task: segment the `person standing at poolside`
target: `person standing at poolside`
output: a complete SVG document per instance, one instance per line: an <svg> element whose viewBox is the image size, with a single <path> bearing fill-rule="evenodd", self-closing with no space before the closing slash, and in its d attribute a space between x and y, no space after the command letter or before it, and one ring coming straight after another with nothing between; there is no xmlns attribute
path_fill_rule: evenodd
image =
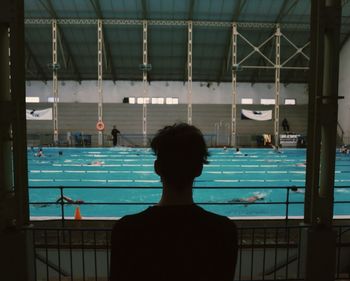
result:
<svg viewBox="0 0 350 281"><path fill-rule="evenodd" d="M235 223L226 217L206 211L193 202L192 189L194 179L202 174L203 164L207 163L208 151L202 134L196 127L183 123L165 127L159 131L151 143L151 147L156 156L154 167L156 173L160 176L163 187L161 199L157 205L153 206L138 214L126 216L116 222L112 232L111 271L111 281L140 280L167 281L184 280L233 281L238 250L237 239L237 232Z"/></svg>
<svg viewBox="0 0 350 281"><path fill-rule="evenodd" d="M112 131L111 130L111 134L113 139L113 146L117 146L118 138L118 134L120 134L120 132L116 127L114 124Z"/></svg>
<svg viewBox="0 0 350 281"><path fill-rule="evenodd" d="M288 121L285 117L282 121L282 125L283 129L285 132L289 132L290 129Z"/></svg>

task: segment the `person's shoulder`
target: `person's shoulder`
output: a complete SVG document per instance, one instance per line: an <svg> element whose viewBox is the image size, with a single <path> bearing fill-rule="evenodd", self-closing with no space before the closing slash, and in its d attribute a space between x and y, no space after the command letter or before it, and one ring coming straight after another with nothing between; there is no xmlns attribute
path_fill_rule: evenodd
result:
<svg viewBox="0 0 350 281"><path fill-rule="evenodd" d="M228 217L217 214L203 209L204 208L199 207L203 217L207 222L209 224L216 225L214 226L230 229L232 229L234 232L236 228L236 225L233 220L229 219Z"/></svg>
<svg viewBox="0 0 350 281"><path fill-rule="evenodd" d="M114 225L113 230L114 231L124 229L132 228L133 226L137 226L143 223L148 215L149 211L149 209L147 209L139 213L130 215L127 215L117 220Z"/></svg>

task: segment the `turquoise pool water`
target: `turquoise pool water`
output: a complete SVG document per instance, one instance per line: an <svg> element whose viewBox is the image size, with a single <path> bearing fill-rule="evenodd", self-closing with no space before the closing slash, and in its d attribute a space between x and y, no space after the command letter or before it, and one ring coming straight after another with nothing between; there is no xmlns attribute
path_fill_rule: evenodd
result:
<svg viewBox="0 0 350 281"><path fill-rule="evenodd" d="M79 206L83 217L118 217L140 211L159 200L161 192L159 178L153 171L153 164L155 157L149 149L135 148L43 148L44 157L35 157L36 150L28 149L30 198L30 212L32 217L61 216L61 204L49 204L60 198L61 192L59 186L67 187L62 190L64 195L75 200L82 200L86 203ZM195 181L194 198L197 203L203 203L204 208L230 217L265 216L285 216L286 209L287 187L298 186L301 193L289 192L289 216L301 216L303 212L303 205L304 195L302 191L305 184L305 161L306 153L305 149L283 149L281 153L277 153L270 149L241 149L242 154L235 154L233 149L210 149L210 163L204 167L203 174ZM335 201L350 201L350 166L350 155L337 153L335 181L336 188ZM335 203L335 215L350 215L350 203ZM240 198L245 198L256 195L264 198L252 204L233 202ZM72 218L76 205L64 205L65 216ZM59 155L59 151L63 151L63 155ZM112 205L117 202L121 205Z"/></svg>

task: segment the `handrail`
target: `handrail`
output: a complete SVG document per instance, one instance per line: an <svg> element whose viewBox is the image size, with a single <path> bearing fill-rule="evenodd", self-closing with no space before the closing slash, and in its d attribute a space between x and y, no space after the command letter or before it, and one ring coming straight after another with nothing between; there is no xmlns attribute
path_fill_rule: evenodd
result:
<svg viewBox="0 0 350 281"><path fill-rule="evenodd" d="M263 202L255 201L257 202L233 201L214 201L196 202L196 204L206 206L229 206L240 205L244 206L251 205L284 205L285 207L284 219L287 221L290 215L289 212L289 205L299 205L304 204L304 201L290 201L290 195L292 191L292 188L305 189L305 186L298 186L293 185L289 186L245 186L241 187L237 186L224 186L220 187L208 186L194 186L193 189L198 190L222 189L226 190L233 189L272 189L279 190L283 189L287 190L285 200L267 202ZM99 205L112 206L110 205L119 206L147 206L154 205L158 202L125 202L117 201L107 202L103 201L91 202L87 201L81 202L65 202L63 199L58 201L30 201L28 205L42 205L47 206L52 205L56 205L60 206L62 225L65 223L65 206L80 205ZM148 186L108 186L104 187L100 186L30 186L29 189L59 189L61 198L64 196L64 190L71 189L143 189L154 189L161 190L162 186L156 186L152 187ZM334 204L346 204L350 203L350 200L339 200L334 202ZM350 186L342 186L338 188L350 188Z"/></svg>
<svg viewBox="0 0 350 281"><path fill-rule="evenodd" d="M305 203L302 201L292 201L294 202L289 201L291 189L296 186L286 186L282 187L278 186L266 187L248 186L240 187L226 186L222 187L204 186L203 187L195 186L194 189L239 189L257 189L261 188L266 189L287 189L286 199L285 201L263 202L246 202L242 201L220 202L195 202L199 205L209 205L213 206L226 205L241 205L245 206L254 204L255 205L285 205L285 215L284 215L286 222L289 218L289 205L299 205ZM66 224L65 223L65 206L72 205L109 205L124 206L122 205L130 206L134 205L138 206L153 205L158 202L77 202L79 203L66 202L63 200L58 201L36 201L34 202L30 201L28 205L59 205L61 208L61 217L62 225ZM28 189L59 189L61 198L63 198L65 189L99 189L104 188L100 186L32 186ZM161 186L152 187L142 186L131 187L133 186L115 186L111 187L105 187L109 189L162 189ZM305 189L305 186L298 186L297 189Z"/></svg>

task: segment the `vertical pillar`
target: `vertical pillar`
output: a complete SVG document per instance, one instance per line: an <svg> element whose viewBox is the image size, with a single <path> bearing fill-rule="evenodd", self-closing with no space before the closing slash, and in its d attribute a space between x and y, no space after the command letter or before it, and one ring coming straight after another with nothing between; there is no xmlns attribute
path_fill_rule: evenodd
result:
<svg viewBox="0 0 350 281"><path fill-rule="evenodd" d="M237 145L236 122L236 108L237 100L236 102L237 94L237 34L238 36L237 28L237 24L233 22L232 29L232 95L231 116L231 146L234 146L233 147Z"/></svg>
<svg viewBox="0 0 350 281"><path fill-rule="evenodd" d="M187 113L188 120L188 124L192 125L192 37L193 25L192 21L188 21L188 47L187 58L188 86L187 105L187 109L188 115Z"/></svg>
<svg viewBox="0 0 350 281"><path fill-rule="evenodd" d="M147 46L148 40L147 35L148 37L148 25L147 20L144 20L143 23L143 120L143 145L146 146L147 144L147 106L148 88L147 74L148 64L148 51Z"/></svg>
<svg viewBox="0 0 350 281"><path fill-rule="evenodd" d="M0 63L1 61L0 70L0 107L1 105L0 113L1 115L0 122L1 127L0 134L0 198L4 198L0 202L0 221L0 231L10 222L5 218L11 215L14 219L13 205L12 208L7 204L10 202L5 200L13 200L14 195L13 190L12 157L11 148L12 144L11 139L11 106L10 83L9 76L10 78L9 44L9 30L8 25L2 24L0 26Z"/></svg>
<svg viewBox="0 0 350 281"><path fill-rule="evenodd" d="M274 117L274 143L277 147L279 144L279 117L280 95L280 66L281 68L280 61L280 40L281 36L280 27L278 23L276 27L275 38L275 53L276 51L275 58L275 96Z"/></svg>
<svg viewBox="0 0 350 281"><path fill-rule="evenodd" d="M304 220L310 227L305 233L305 257L306 263L305 280L334 280L336 255L336 234L332 229L333 212L334 180L338 102L339 42L341 14L341 0L311 0L311 49L308 122L308 140L305 199Z"/></svg>
<svg viewBox="0 0 350 281"><path fill-rule="evenodd" d="M57 145L58 143L58 104L57 106L58 100L58 73L57 48L57 20L53 18L52 23L52 61L53 79L52 83L53 91L53 98L54 102L53 103L53 136L54 144Z"/></svg>
<svg viewBox="0 0 350 281"><path fill-rule="evenodd" d="M103 99L103 82L102 78L103 74L103 38L102 21L100 18L98 21L98 27L97 31L98 39L98 87L98 122L103 122L103 105L102 107ZM101 146L103 145L103 131L98 131L98 145Z"/></svg>
<svg viewBox="0 0 350 281"><path fill-rule="evenodd" d="M24 5L23 0L5 0L1 2L0 22L0 129L0 240L1 280L15 281L34 280L33 269L33 254L32 243L29 243L29 231L24 231L29 222L28 191L26 135L25 102L24 35Z"/></svg>

